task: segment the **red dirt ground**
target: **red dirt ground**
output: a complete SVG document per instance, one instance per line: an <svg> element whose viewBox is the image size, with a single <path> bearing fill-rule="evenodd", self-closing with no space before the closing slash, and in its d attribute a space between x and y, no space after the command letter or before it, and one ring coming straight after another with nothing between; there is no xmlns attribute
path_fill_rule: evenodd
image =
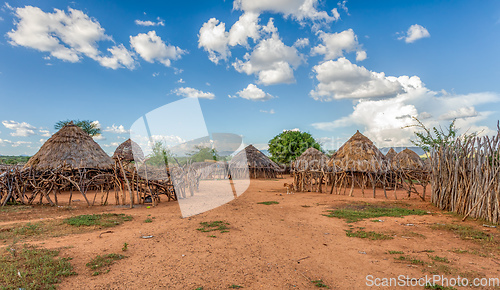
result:
<svg viewBox="0 0 500 290"><path fill-rule="evenodd" d="M162 202L156 207L136 206L133 210L122 206L96 206L89 208L82 202L76 202L71 209L44 206L16 212L0 212L0 227L7 227L14 223L56 219L83 214L108 212L132 215L134 219L119 226L86 233L73 234L31 242L46 248L61 248L61 257L73 257L72 263L78 275L62 279L59 289L190 289L227 289L232 285L240 285L247 289L319 289L310 280L321 280L332 289L357 289L366 287L366 276L394 278L400 275L418 279L435 271L450 278L458 276L500 278L498 243L494 252L486 251L486 258L476 254L452 252L453 248L482 251L483 246L475 241L462 240L451 232L431 229L429 225L457 223L471 225L480 230L493 234L498 242L499 229L482 227L482 223L477 221L460 222L460 218L439 210L415 196L408 198L405 192L398 191L398 201L394 200L392 191L386 201L380 189L375 200L369 191L362 197L360 190L356 189L353 197L332 194L303 192L287 195L282 183L291 182L291 178L271 180L252 180L250 188L238 198L216 209L188 218L182 218L177 202ZM343 220L324 216L328 210L354 202L385 203L396 206L408 205L413 208L424 209L432 214L421 216L381 217L382 222L373 222L369 219L349 224ZM114 263L109 273L93 276L85 265L92 257L109 253L123 254L129 257ZM345 236L350 225L369 231L381 232L394 236L393 240L370 240ZM230 223L228 233L196 231L201 222L209 222L219 220ZM388 250L403 251L405 255L424 261L424 266L394 260L401 255L388 254ZM447 258L449 263L432 263L429 254ZM278 201L279 204L268 205L256 204L263 201ZM122 252L123 244L128 242L128 251ZM145 223L146 218L153 218L153 223ZM140 237L146 235L153 235L149 240ZM99 235L109 230L113 233ZM73 199L84 199L74 195ZM428 254L425 250L435 251Z"/></svg>

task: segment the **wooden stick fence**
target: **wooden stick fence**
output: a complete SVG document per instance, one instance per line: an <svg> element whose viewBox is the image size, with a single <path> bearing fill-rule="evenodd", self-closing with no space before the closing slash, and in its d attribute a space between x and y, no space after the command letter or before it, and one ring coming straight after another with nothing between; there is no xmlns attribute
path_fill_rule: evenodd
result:
<svg viewBox="0 0 500 290"><path fill-rule="evenodd" d="M432 152L431 157L432 173L431 177L432 191L431 202L441 209L451 211L467 217L480 218L493 223L500 223L500 127L499 125L497 135L492 137L478 137L465 140L458 140L453 146L445 146Z"/></svg>

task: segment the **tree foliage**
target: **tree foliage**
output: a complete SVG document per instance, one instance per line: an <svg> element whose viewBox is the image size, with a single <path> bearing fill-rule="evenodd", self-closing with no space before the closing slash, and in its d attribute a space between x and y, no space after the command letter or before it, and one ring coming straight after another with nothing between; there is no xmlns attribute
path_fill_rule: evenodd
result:
<svg viewBox="0 0 500 290"><path fill-rule="evenodd" d="M172 153L169 150L161 141L159 141L154 143L152 149L152 153L148 155L148 159L146 163L149 165L158 166L168 166L168 162L169 158L173 157Z"/></svg>
<svg viewBox="0 0 500 290"><path fill-rule="evenodd" d="M189 158L191 162L203 162L206 160L212 160L216 161L220 159L220 157L216 149L202 146L195 146L196 150L192 152L189 154Z"/></svg>
<svg viewBox="0 0 500 290"><path fill-rule="evenodd" d="M405 128L409 128L413 127L421 130L414 132L417 140L409 140L416 146L422 148L425 152L429 152L433 149L436 149L445 146L450 146L454 144L458 139L467 140L471 138L475 137L479 134L476 132L468 134L458 135L458 129L455 125L456 120L454 120L449 124L445 130L440 127L427 128L420 120L413 116L413 118L416 124L404 127Z"/></svg>
<svg viewBox="0 0 500 290"><path fill-rule="evenodd" d="M281 164L285 164L290 162L294 160L303 153L303 152L312 147L321 151L321 147L319 143L313 138L311 134L304 132L288 130L283 132L276 136L268 142L269 149L268 149L271 154L271 159L276 162Z"/></svg>
<svg viewBox="0 0 500 290"><path fill-rule="evenodd" d="M22 164L27 163L30 158L30 156L0 156L0 164L13 165Z"/></svg>
<svg viewBox="0 0 500 290"><path fill-rule="evenodd" d="M101 135L101 130L98 125L94 122L89 120L66 120L64 121L60 121L55 124L54 129L58 130L67 125L71 122L75 125L79 127L88 134L92 137Z"/></svg>

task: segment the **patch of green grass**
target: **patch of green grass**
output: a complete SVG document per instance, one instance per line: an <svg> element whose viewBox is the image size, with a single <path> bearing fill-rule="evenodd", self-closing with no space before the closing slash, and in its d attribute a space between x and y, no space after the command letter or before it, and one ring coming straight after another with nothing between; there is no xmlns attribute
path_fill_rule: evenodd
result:
<svg viewBox="0 0 500 290"><path fill-rule="evenodd" d="M316 287L323 288L330 288L325 284L324 284L322 280L313 280L311 281Z"/></svg>
<svg viewBox="0 0 500 290"><path fill-rule="evenodd" d="M8 205L10 206L6 206L0 207L0 212L4 212L7 213L23 211L31 209L31 206L19 205Z"/></svg>
<svg viewBox="0 0 500 290"><path fill-rule="evenodd" d="M107 273L109 272L109 267L117 261L126 258L126 256L118 254L111 253L111 254L104 255L102 256L98 255L94 258L90 260L91 261L86 264L86 266L90 269L95 271L91 274L94 276Z"/></svg>
<svg viewBox="0 0 500 290"><path fill-rule="evenodd" d="M420 233L418 233L411 231L404 231L401 235L401 237L409 237L426 239L426 236Z"/></svg>
<svg viewBox="0 0 500 290"><path fill-rule="evenodd" d="M55 289L55 285L60 282L60 277L67 277L72 275L76 275L70 262L71 258L57 258L59 251L55 250L51 250L25 245L20 247L12 245L7 247L4 253L0 254L0 285L5 285L0 287L2 289Z"/></svg>
<svg viewBox="0 0 500 290"><path fill-rule="evenodd" d="M436 251L433 250L424 250L421 252L432 253Z"/></svg>
<svg viewBox="0 0 500 290"><path fill-rule="evenodd" d="M414 265L422 265L426 264L422 261L418 259L408 256L401 256L394 258L395 260L407 262Z"/></svg>
<svg viewBox="0 0 500 290"><path fill-rule="evenodd" d="M26 238L37 237L46 234L52 234L51 230L54 221L49 222L42 222L28 223L20 225L15 225L9 228L0 228L0 240L5 240L6 241L11 238L17 240L21 240Z"/></svg>
<svg viewBox="0 0 500 290"><path fill-rule="evenodd" d="M218 236L214 235L209 235L208 237L216 238Z"/></svg>
<svg viewBox="0 0 500 290"><path fill-rule="evenodd" d="M373 231L368 232L361 230L354 232L350 230L346 230L346 234L348 237L367 238L371 240L386 240L393 239L393 237L382 233L378 233Z"/></svg>
<svg viewBox="0 0 500 290"><path fill-rule="evenodd" d="M267 201L263 202L259 202L256 204L262 204L266 205L279 204L279 202L275 201Z"/></svg>
<svg viewBox="0 0 500 290"><path fill-rule="evenodd" d="M450 231L459 236L460 239L464 240L487 241L492 241L493 238L494 237L482 231L476 229L471 226L452 224L435 224L430 227L433 229Z"/></svg>
<svg viewBox="0 0 500 290"><path fill-rule="evenodd" d="M459 254L467 253L475 255L482 257L487 257L487 255L486 254L475 249L473 250L467 250L457 249L453 249L449 251Z"/></svg>
<svg viewBox="0 0 500 290"><path fill-rule="evenodd" d="M106 213L104 214L81 215L77 216L68 218L63 220L63 223L77 227L84 226L88 227L92 226L107 227L113 227L121 224L126 221L130 221L133 219L132 216L123 214L116 214Z"/></svg>
<svg viewBox="0 0 500 290"><path fill-rule="evenodd" d="M244 287L239 285L233 284L230 286L229 287L229 288L234 289L239 289Z"/></svg>
<svg viewBox="0 0 500 290"><path fill-rule="evenodd" d="M205 232L219 231L222 233L228 232L229 230L228 225L230 224L229 223L222 221L214 221L212 222L202 222L199 224L203 227L197 229L198 231Z"/></svg>
<svg viewBox="0 0 500 290"><path fill-rule="evenodd" d="M125 242L122 248L122 251L127 251L128 249L128 243Z"/></svg>
<svg viewBox="0 0 500 290"><path fill-rule="evenodd" d="M429 255L427 256L432 260L439 262L446 263L450 263L450 262L447 257L442 257L435 255L437 256Z"/></svg>
<svg viewBox="0 0 500 290"><path fill-rule="evenodd" d="M152 219L148 218L145 220L144 219L144 223L151 223L154 221Z"/></svg>
<svg viewBox="0 0 500 290"><path fill-rule="evenodd" d="M12 231L13 234L17 236L24 236L28 237L29 236L33 236L41 234L45 229L41 223L28 223L18 228L14 228Z"/></svg>
<svg viewBox="0 0 500 290"><path fill-rule="evenodd" d="M401 255L405 253L402 251L393 251L389 250L388 253L391 254L401 254Z"/></svg>
<svg viewBox="0 0 500 290"><path fill-rule="evenodd" d="M376 205L368 204L363 205L349 205L344 208L332 210L328 210L329 214L324 215L328 217L333 217L345 219L349 223L356 222L364 219L382 217L399 217L411 215L425 215L427 211L416 209L408 209L396 207L391 207Z"/></svg>

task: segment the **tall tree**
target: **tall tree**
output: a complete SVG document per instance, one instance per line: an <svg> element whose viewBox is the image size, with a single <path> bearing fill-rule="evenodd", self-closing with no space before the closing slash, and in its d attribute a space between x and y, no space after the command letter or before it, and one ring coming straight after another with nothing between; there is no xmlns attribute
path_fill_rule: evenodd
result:
<svg viewBox="0 0 500 290"><path fill-rule="evenodd" d="M322 151L320 144L309 133L291 130L286 130L276 136L268 142L269 149L268 149L271 154L271 159L278 163L285 164L290 162L294 160L310 147L312 147L321 151Z"/></svg>
<svg viewBox="0 0 500 290"><path fill-rule="evenodd" d="M101 130L97 123L93 121L87 120L66 120L64 121L60 121L55 124L54 129L58 130L67 125L71 122L75 125L79 127L88 134L92 137L101 135Z"/></svg>

